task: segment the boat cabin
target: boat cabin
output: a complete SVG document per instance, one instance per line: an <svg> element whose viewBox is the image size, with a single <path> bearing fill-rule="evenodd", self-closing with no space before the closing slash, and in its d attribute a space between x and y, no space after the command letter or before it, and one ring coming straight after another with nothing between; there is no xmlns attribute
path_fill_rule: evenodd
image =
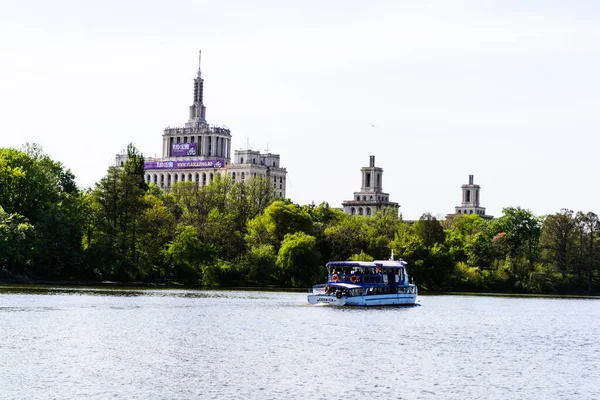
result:
<svg viewBox="0 0 600 400"><path fill-rule="evenodd" d="M328 285L347 284L363 286L389 286L408 285L408 278L406 272L406 262L402 261L385 261L363 262L341 261L335 261L327 263L328 275Z"/></svg>

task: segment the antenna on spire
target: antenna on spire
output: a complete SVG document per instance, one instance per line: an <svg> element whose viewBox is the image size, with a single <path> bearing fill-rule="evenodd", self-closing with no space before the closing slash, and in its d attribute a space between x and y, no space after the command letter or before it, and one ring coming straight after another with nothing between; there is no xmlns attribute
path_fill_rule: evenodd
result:
<svg viewBox="0 0 600 400"><path fill-rule="evenodd" d="M199 72L201 69L201 48L199 51Z"/></svg>
<svg viewBox="0 0 600 400"><path fill-rule="evenodd" d="M267 141L265 152L268 153L269 151L269 146Z"/></svg>

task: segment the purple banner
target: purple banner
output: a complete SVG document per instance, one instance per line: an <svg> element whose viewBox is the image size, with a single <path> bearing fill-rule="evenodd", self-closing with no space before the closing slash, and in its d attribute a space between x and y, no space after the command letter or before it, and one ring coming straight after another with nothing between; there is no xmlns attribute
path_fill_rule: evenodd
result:
<svg viewBox="0 0 600 400"><path fill-rule="evenodd" d="M198 151L197 143L195 142L193 143L177 143L172 145L172 156L193 156L197 155Z"/></svg>
<svg viewBox="0 0 600 400"><path fill-rule="evenodd" d="M219 159L217 160L196 160L174 161L149 161L144 163L145 170L164 169L192 169L213 168L217 169L225 167L224 159Z"/></svg>

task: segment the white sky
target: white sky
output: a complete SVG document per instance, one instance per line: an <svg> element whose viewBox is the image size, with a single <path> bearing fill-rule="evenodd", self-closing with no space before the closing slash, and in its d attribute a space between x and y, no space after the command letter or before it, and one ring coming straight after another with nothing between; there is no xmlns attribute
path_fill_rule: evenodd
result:
<svg viewBox="0 0 600 400"><path fill-rule="evenodd" d="M360 168L368 165L370 155L376 155L376 164L384 169L383 187L393 201L399 202L405 219L415 219L427 211L442 217L461 203L461 187L472 173L482 187L481 202L489 214L499 216L504 206L521 206L539 214L555 213L562 208L600 212L597 180L600 115L600 2L539 0L455 1L254 0L250 1L162 1L0 0L0 147L20 147L26 142L38 142L50 156L72 170L82 187L91 187L104 175L115 154L132 142L148 157L161 153L161 133L166 126L181 126L187 121L197 63L197 52L201 48L208 123L230 127L233 137L232 150L247 147L279 153L288 173L288 197L300 204L327 202L336 208L361 188Z"/></svg>

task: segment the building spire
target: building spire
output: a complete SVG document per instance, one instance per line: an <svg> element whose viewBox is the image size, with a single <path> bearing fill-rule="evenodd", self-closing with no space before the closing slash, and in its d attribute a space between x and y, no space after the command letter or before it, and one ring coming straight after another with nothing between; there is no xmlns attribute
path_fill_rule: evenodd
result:
<svg viewBox="0 0 600 400"><path fill-rule="evenodd" d="M198 77L201 77L201 48L199 51L199 56Z"/></svg>
<svg viewBox="0 0 600 400"><path fill-rule="evenodd" d="M201 50L199 50L199 62L197 76L194 80L194 98L193 103L190 107L190 111L188 123L187 125L192 126L196 126L199 124L206 124L205 114L206 108L203 103L203 87L204 81L202 77L201 70Z"/></svg>

